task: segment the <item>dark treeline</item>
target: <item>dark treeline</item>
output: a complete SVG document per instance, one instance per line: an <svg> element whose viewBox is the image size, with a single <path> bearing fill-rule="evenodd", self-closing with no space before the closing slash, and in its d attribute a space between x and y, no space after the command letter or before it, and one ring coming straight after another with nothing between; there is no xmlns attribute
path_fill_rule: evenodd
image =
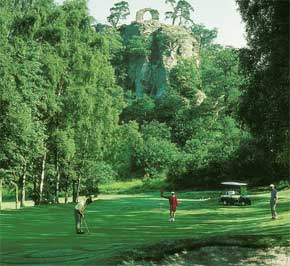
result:
<svg viewBox="0 0 290 266"><path fill-rule="evenodd" d="M0 171L1 185L19 187L22 205L28 196L37 203L52 201L57 203L60 195L67 197L71 195L76 199L80 193L97 193L99 182L110 182L117 179L166 177L168 182L178 188L188 188L194 185L216 185L222 180L230 179L245 180L255 184L264 184L270 180L274 182L287 178L289 153L288 102L289 98L288 77L288 21L286 1L270 1L266 6L258 1L237 1L247 29L249 48L240 50L213 44L218 32L214 29L208 29L191 21L190 14L193 10L182 1L171 1L173 11L167 12L167 18L178 21L194 34L199 43L200 65L193 59L180 60L170 74L168 91L161 97L145 94L138 98L128 83L126 63L128 58L149 53L151 43L137 39L126 42L122 39L117 23L129 13L127 2L111 10L112 14L108 19L112 26L98 33L92 25L93 20L88 14L86 0L67 1L62 5L56 5L52 0L16 1L2 0L0 6ZM179 2L189 9L184 13L180 13Z"/></svg>

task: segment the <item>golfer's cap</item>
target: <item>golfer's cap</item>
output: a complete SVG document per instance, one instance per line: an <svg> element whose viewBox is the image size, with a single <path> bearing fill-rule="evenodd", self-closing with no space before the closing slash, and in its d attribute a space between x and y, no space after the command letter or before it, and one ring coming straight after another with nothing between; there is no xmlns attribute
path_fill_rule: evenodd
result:
<svg viewBox="0 0 290 266"><path fill-rule="evenodd" d="M275 187L275 185L273 184L268 185L271 187Z"/></svg>
<svg viewBox="0 0 290 266"><path fill-rule="evenodd" d="M171 194L175 194L176 193L172 191Z"/></svg>

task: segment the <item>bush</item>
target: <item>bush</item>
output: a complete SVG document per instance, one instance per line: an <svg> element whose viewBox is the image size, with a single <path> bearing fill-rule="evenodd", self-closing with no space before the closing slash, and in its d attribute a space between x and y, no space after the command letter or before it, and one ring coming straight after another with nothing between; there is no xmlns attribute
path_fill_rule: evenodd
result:
<svg viewBox="0 0 290 266"><path fill-rule="evenodd" d="M179 151L175 144L171 143L170 141L153 137L149 137L142 146L138 147L137 152L136 150L137 156L136 154L137 160L137 165L143 169L144 169L144 173L148 174L149 176L153 177L163 172L168 170L173 162L178 159Z"/></svg>
<svg viewBox="0 0 290 266"><path fill-rule="evenodd" d="M121 115L121 120L125 122L128 122L134 120L138 122L139 124L143 124L145 120L146 121L151 121L154 113L155 104L154 99L153 99L145 94L142 98L130 99L128 101L128 105L123 111Z"/></svg>
<svg viewBox="0 0 290 266"><path fill-rule="evenodd" d="M159 139L170 140L171 138L170 127L169 127L164 123L159 123L158 121L152 120L154 121L144 123L144 124L141 128L141 132L144 139L145 140L151 137L153 137Z"/></svg>
<svg viewBox="0 0 290 266"><path fill-rule="evenodd" d="M145 57L150 55L150 41L145 39L147 38L144 36L134 36L129 42L127 46L127 51L129 55L130 56Z"/></svg>
<svg viewBox="0 0 290 266"><path fill-rule="evenodd" d="M173 89L177 91L180 95L184 97L191 98L194 96L197 90L201 86L201 82L199 70L194 59L184 59L179 62L171 72L170 75L170 84Z"/></svg>
<svg viewBox="0 0 290 266"><path fill-rule="evenodd" d="M117 173L113 170L112 166L104 162L100 162L96 164L95 168L95 172L94 174L96 179L100 184L109 183L115 180L117 176Z"/></svg>
<svg viewBox="0 0 290 266"><path fill-rule="evenodd" d="M87 162L85 174L83 183L81 183L82 187L81 188L81 194L95 194L99 192L99 187L98 189L99 184L109 183L115 180L117 176L116 172L112 169L111 165L101 161L99 162L95 162L89 161L91 162Z"/></svg>
<svg viewBox="0 0 290 266"><path fill-rule="evenodd" d="M136 147L142 145L143 141L141 135L138 130L138 124L134 121L130 121L129 123L123 124L119 126L115 133L114 144L111 151L111 156L110 160L115 170L122 179L127 179L130 177L131 173L135 171L135 153Z"/></svg>

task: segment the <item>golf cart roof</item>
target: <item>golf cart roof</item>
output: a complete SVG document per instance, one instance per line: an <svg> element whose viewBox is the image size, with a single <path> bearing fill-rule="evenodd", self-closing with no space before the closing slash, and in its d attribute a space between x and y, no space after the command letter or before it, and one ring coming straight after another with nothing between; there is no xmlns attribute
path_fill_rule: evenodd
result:
<svg viewBox="0 0 290 266"><path fill-rule="evenodd" d="M220 184L224 185L235 186L245 186L248 184L246 183L232 182L223 182Z"/></svg>

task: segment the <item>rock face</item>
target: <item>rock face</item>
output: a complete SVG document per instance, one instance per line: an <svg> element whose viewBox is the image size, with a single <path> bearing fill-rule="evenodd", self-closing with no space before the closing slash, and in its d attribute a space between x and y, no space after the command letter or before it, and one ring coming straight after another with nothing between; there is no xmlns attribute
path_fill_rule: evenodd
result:
<svg viewBox="0 0 290 266"><path fill-rule="evenodd" d="M130 56L128 64L128 71L130 83L134 88L138 96L142 96L145 92L156 97L160 97L165 93L169 83L169 76L170 72L176 65L179 59L186 58L194 58L199 65L198 43L191 32L180 26L173 26L161 23L158 19L159 15L157 10L148 9L144 9L137 12L136 21L121 28L121 33L126 45L135 38L142 37L148 42L150 51L149 55L134 54ZM143 16L147 12L151 13L152 19L144 22Z"/></svg>

